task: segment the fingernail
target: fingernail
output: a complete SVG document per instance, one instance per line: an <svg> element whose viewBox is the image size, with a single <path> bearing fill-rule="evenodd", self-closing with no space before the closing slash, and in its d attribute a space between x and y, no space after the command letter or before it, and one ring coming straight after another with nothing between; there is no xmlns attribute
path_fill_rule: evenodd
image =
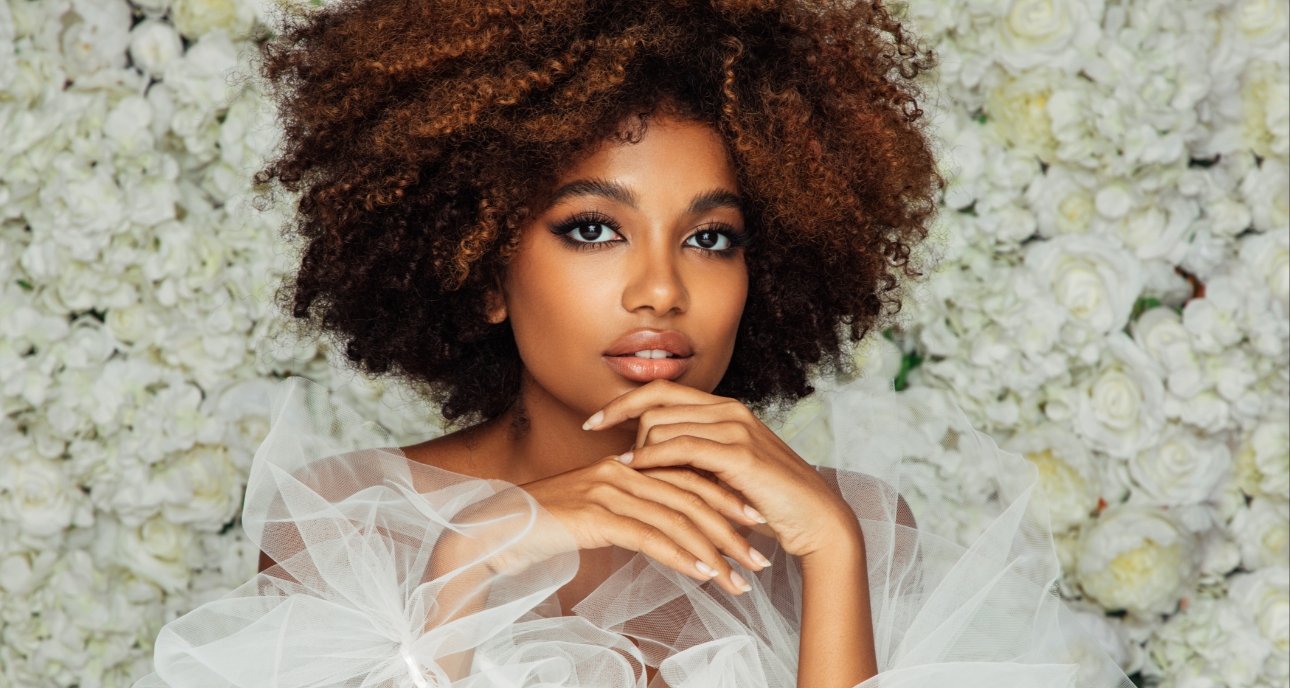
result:
<svg viewBox="0 0 1290 688"><path fill-rule="evenodd" d="M745 505L743 508L744 513L750 518L759 523L763 524L767 522L765 518L755 509L749 505Z"/></svg>
<svg viewBox="0 0 1290 688"><path fill-rule="evenodd" d="M764 568L771 566L771 562L761 553L755 547L750 547L749 554L751 559Z"/></svg>
<svg viewBox="0 0 1290 688"><path fill-rule="evenodd" d="M702 574L711 578L718 576L718 571L702 561L696 561L695 568Z"/></svg>
<svg viewBox="0 0 1290 688"><path fill-rule="evenodd" d="M731 582L737 587L741 589L744 592L748 592L752 590L752 588L741 575L734 571L732 571L730 575Z"/></svg>
<svg viewBox="0 0 1290 688"><path fill-rule="evenodd" d="M603 421L604 417L603 411L598 411L585 422L582 426L582 430L590 430L598 426Z"/></svg>
<svg viewBox="0 0 1290 688"><path fill-rule="evenodd" d="M629 451L617 457L619 461L625 464L629 464L633 459L633 452Z"/></svg>

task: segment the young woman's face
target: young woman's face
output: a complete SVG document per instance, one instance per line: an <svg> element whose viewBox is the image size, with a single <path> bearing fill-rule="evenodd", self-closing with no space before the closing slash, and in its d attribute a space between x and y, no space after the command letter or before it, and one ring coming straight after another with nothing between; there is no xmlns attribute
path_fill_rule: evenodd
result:
<svg viewBox="0 0 1290 688"><path fill-rule="evenodd" d="M743 247L747 237L734 171L721 138L707 125L667 118L654 118L637 144L606 143L557 181L551 202L525 229L503 284L503 299L527 374L545 391L576 412L589 416L613 398L654 379L667 379L708 392L715 388L729 365L748 287Z"/></svg>

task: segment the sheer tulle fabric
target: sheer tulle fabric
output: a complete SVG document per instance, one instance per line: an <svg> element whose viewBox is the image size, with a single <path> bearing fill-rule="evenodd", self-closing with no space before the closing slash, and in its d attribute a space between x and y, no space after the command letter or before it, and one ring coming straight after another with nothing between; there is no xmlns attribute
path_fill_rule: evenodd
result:
<svg viewBox="0 0 1290 688"><path fill-rule="evenodd" d="M136 683L136 688L348 686L368 688L600 686L646 686L644 665L659 667L652 686L679 688L788 688L796 685L801 579L796 563L769 539L750 532L751 542L774 562L761 573L741 571L754 590L737 598L636 555L572 610L561 610L554 592L575 575L578 559L572 538L521 489L502 482L470 478L407 460L384 431L331 401L325 391L300 378L281 382L273 407L272 430L255 456L242 519L248 536L279 564L226 595L164 626L156 642L155 672ZM931 391L893 393L857 382L824 395L819 415L790 440L802 456L829 467L819 469L856 511L865 536L880 673L861 688L1128 687L1132 685L1062 604L1053 589L1058 565L1035 468L973 430L955 406ZM913 526L899 495L906 459L938 446L994 477L988 527L967 549Z"/></svg>

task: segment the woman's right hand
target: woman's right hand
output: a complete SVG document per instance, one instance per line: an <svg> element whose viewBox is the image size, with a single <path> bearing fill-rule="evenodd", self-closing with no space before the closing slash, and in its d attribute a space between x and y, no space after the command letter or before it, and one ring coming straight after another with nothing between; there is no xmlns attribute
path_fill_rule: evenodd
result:
<svg viewBox="0 0 1290 688"><path fill-rule="evenodd" d="M611 457L588 466L519 486L555 518L576 541L579 550L615 546L642 553L681 573L701 581L714 580L733 595L752 589L721 554L727 555L749 570L759 571L770 563L738 533L730 521L754 527L765 520L736 496L689 468L660 468L637 471Z"/></svg>

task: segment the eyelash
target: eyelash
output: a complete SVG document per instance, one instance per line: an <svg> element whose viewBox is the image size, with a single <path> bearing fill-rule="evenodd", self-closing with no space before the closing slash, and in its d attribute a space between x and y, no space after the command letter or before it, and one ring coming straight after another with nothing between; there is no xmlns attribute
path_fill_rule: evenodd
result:
<svg viewBox="0 0 1290 688"><path fill-rule="evenodd" d="M621 237L621 226L610 217L598 212L588 212L575 215L552 226L551 231L558 236L568 245L577 250L598 250L623 241L623 239L598 242L580 241L570 238L569 234L580 227L591 225L602 225ZM701 226L685 238L687 242L699 233L707 231L717 232L728 239L730 245L727 249L716 250L692 247L711 255L721 257L733 255L738 249L748 246L751 240L747 232L741 231L726 223L713 222Z"/></svg>

